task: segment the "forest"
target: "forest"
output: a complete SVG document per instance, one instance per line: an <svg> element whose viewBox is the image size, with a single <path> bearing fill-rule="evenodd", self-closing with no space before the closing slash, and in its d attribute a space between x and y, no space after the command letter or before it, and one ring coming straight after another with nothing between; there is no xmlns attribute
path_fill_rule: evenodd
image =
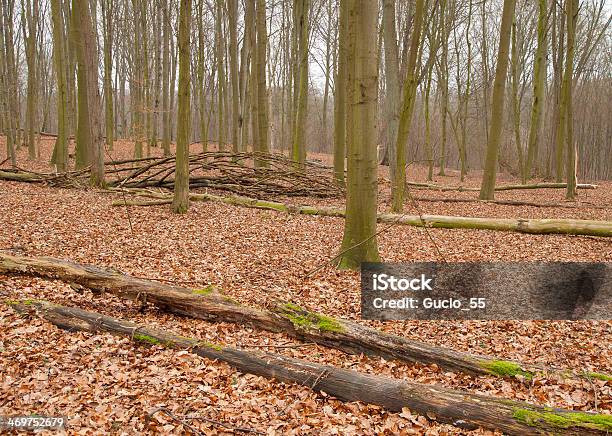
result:
<svg viewBox="0 0 612 436"><path fill-rule="evenodd" d="M40 431L44 434L479 435L606 435L612 427L612 2L601 0L0 0L0 432Z"/></svg>

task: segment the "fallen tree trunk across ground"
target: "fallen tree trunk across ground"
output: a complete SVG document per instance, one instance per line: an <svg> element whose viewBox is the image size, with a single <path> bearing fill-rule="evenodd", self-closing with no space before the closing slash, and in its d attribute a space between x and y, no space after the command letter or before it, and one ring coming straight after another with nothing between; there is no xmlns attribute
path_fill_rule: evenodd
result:
<svg viewBox="0 0 612 436"><path fill-rule="evenodd" d="M587 202L545 202L543 203L519 200L482 200L475 198L441 198L419 197L413 196L414 201L429 202L460 203L485 203L505 205L516 206L526 206L546 208L569 208L576 209L580 208L585 209L612 209L612 206L598 205Z"/></svg>
<svg viewBox="0 0 612 436"><path fill-rule="evenodd" d="M108 292L126 299L147 302L173 313L214 322L219 321L250 325L268 331L284 333L290 337L316 343L352 354L367 354L410 363L435 364L447 371L457 371L475 375L491 375L503 377L521 376L530 379L535 375L559 373L569 377L572 372L464 353L386 333L354 322L309 311L289 302L270 301L270 310L248 307L216 291L211 287L199 290L194 290L130 276L114 270L88 265L82 265L59 259L43 257L35 258L8 255L0 252L0 273L36 276L57 279L82 286L97 292ZM578 376L608 378L607 374L585 373Z"/></svg>
<svg viewBox="0 0 612 436"><path fill-rule="evenodd" d="M567 188L567 183L543 183L508 185L495 186L495 191L517 190L538 189L562 189ZM480 188L459 186L446 186L429 183L412 182L408 182L408 186L415 188L430 189L444 191L480 191ZM577 189L596 189L598 185L590 184L577 184Z"/></svg>
<svg viewBox="0 0 612 436"><path fill-rule="evenodd" d="M612 221L581 220L573 219L543 219L497 218L463 217L435 215L406 215L387 213L378 213L377 221L385 223L415 226L419 227L457 229L469 229L509 231L532 234L562 234L612 237ZM251 208L274 210L285 213L339 217L346 217L343 209L321 206L296 206L278 202L268 201L239 196L224 197L210 194L192 193L190 199L196 201L213 201L233 205ZM113 201L112 206L122 206L126 205L145 206L171 203L172 199L171 195L142 190L129 191L142 196L156 198L155 202L132 202L121 200Z"/></svg>
<svg viewBox="0 0 612 436"><path fill-rule="evenodd" d="M224 362L244 373L249 373L280 381L300 384L316 391L320 391L344 401L359 401L380 406L395 413L406 408L441 422L468 429L482 427L514 435L563 434L574 435L600 435L612 431L612 416L559 409L545 408L527 403L458 391L434 385L422 384L364 373L258 351L247 351L179 336L169 332L75 308L61 306L42 301L27 300L22 302L14 301L8 302L18 313L29 313L34 310L38 315L57 326L70 331L107 332L127 337L138 342L180 349L187 349L201 357Z"/></svg>

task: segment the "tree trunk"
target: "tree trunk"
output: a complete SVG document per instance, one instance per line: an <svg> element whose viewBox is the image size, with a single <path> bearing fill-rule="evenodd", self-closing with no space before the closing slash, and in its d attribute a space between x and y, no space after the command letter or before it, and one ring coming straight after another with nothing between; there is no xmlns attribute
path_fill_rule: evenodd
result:
<svg viewBox="0 0 612 436"><path fill-rule="evenodd" d="M162 0L163 28L162 66L163 73L162 86L162 145L164 157L171 155L170 143L171 141L170 110L170 47L169 42L171 37L170 30L170 16L166 0Z"/></svg>
<svg viewBox="0 0 612 436"><path fill-rule="evenodd" d="M416 0L415 12L413 23L413 30L410 42L410 48L408 56L406 76L403 87L403 100L401 109L396 148L396 168L395 177L392 181L392 210L399 213L403 210L403 206L405 193L406 173L406 155L407 141L409 135L418 78L417 79L416 67L421 38L422 27L425 8L425 0Z"/></svg>
<svg viewBox="0 0 612 436"><path fill-rule="evenodd" d="M294 30L298 32L299 38L298 66L299 70L299 81L296 120L293 135L292 157L298 168L302 167L306 159L306 146L305 142L308 101L308 65L309 59L308 54L309 32L309 18L310 0L294 0L294 7L296 10L298 28Z"/></svg>
<svg viewBox="0 0 612 436"><path fill-rule="evenodd" d="M104 58L104 90L105 112L105 122L106 144L109 150L113 150L114 138L114 117L113 100L112 77L113 53L112 49L113 39L113 2L108 0L102 0L101 4L103 24Z"/></svg>
<svg viewBox="0 0 612 436"><path fill-rule="evenodd" d="M336 72L334 105L334 177L340 185L344 185L345 179L346 132L347 92L348 44L348 30L349 0L339 0L339 19L338 58Z"/></svg>
<svg viewBox="0 0 612 436"><path fill-rule="evenodd" d="M396 176L397 165L396 156L396 144L399 119L400 92L399 79L399 68L398 51L395 14L396 14L396 4L395 0L383 0L383 28L385 68L386 90L386 94L384 103L385 117L387 124L385 140L385 154L389 167L390 179L394 180Z"/></svg>
<svg viewBox="0 0 612 436"><path fill-rule="evenodd" d="M578 11L578 0L566 0L567 41L567 47L565 77L565 87L564 91L567 129L567 155L566 166L567 182L566 199L573 200L576 195L576 177L577 155L576 145L574 141L573 128L573 106L572 99L574 63L576 31L576 26Z"/></svg>
<svg viewBox="0 0 612 436"><path fill-rule="evenodd" d="M229 0L227 4L228 8L230 47L229 51L230 57L230 72L232 107L231 126L232 150L236 153L240 152L239 143L239 124L240 120L239 99L239 80L238 57L238 0Z"/></svg>
<svg viewBox="0 0 612 436"><path fill-rule="evenodd" d="M55 165L57 172L65 172L68 168L68 129L67 118L68 104L66 90L66 81L64 59L65 61L64 30L65 30L61 0L51 0L51 9L53 33L54 62L57 81L57 104L58 134L53 153L52 163Z"/></svg>
<svg viewBox="0 0 612 436"><path fill-rule="evenodd" d="M377 4L368 0L351 0L350 4L353 10L349 14L349 63L348 61L350 116L346 127L349 131L346 215L344 233L338 265L342 269L357 269L362 262L375 262L380 260L376 236L377 184L377 169L378 165L376 141L378 86L376 30L377 24Z"/></svg>
<svg viewBox="0 0 612 436"><path fill-rule="evenodd" d="M546 76L545 72L547 47L547 29L548 25L547 12L547 0L538 0L539 10L537 30L537 46L533 70L533 100L532 104L531 117L525 173L527 178L532 177L532 171L538 159L539 141L541 140L542 118L544 100L544 96L546 85Z"/></svg>
<svg viewBox="0 0 612 436"><path fill-rule="evenodd" d="M178 117L177 122L177 143L174 197L172 205L173 213L186 213L189 207L189 137L191 116L190 101L190 40L192 0L181 0L180 7L178 43L179 61Z"/></svg>
<svg viewBox="0 0 612 436"><path fill-rule="evenodd" d="M103 139L100 114L101 102L98 84L98 54L96 40L96 35L89 5L77 0L73 0L73 10L75 33L75 43L79 68L82 72L78 90L79 98L79 130L81 130L81 120L83 124L83 128L86 132L88 154L90 158L91 172L91 177L90 181L93 186L104 186L104 170ZM82 108L82 103L86 104Z"/></svg>
<svg viewBox="0 0 612 436"><path fill-rule="evenodd" d="M256 61L257 93L258 139L257 143L258 147L257 151L264 153L269 153L268 121L269 113L268 95L266 78L267 42L266 13L266 4L265 0L256 0L256 30L257 34L256 53ZM262 163L256 159L255 165L260 167Z"/></svg>
<svg viewBox="0 0 612 436"><path fill-rule="evenodd" d="M483 178L480 194L480 199L486 200L490 200L494 199L495 186L498 162L499 147L502 132L504 116L504 97L507 74L511 29L514 15L514 11L516 0L504 0L502 19L500 30L500 38L495 78L493 88L491 121L486 154Z"/></svg>

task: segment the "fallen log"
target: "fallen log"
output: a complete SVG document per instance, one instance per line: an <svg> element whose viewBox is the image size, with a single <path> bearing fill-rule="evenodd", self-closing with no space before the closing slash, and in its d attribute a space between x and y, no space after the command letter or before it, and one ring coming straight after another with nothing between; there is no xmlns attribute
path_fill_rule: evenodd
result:
<svg viewBox="0 0 612 436"><path fill-rule="evenodd" d="M612 221L581 220L573 219L532 219L463 217L436 215L406 215L386 213L379 213L377 217L378 222L393 224L432 228L493 230L500 231L511 231L532 234L561 234L612 237ZM266 209L293 214L316 215L338 217L345 217L345 210L336 208L323 206L296 206L283 203L238 196L223 197L211 194L192 193L189 198L194 201L212 201L249 208ZM160 200L167 200L171 199L170 195L153 193L149 191L135 191L142 196L147 196ZM137 205L151 205L143 202L127 202L123 199L112 202L112 206Z"/></svg>
<svg viewBox="0 0 612 436"><path fill-rule="evenodd" d="M495 186L495 191L517 190L536 189L562 189L567 188L567 183L552 183L544 182L542 183ZM411 182L407 182L408 186L415 188L428 189L432 189L442 191L480 191L480 188L459 186L446 186L429 183ZM577 189L596 189L598 185L590 184L577 184Z"/></svg>
<svg viewBox="0 0 612 436"><path fill-rule="evenodd" d="M547 208L559 208L608 209L612 209L612 206L599 205L586 202L545 202L543 203L519 200L483 200L472 198L435 198L414 196L412 197L415 201L426 202L462 203L486 203L515 206L525 206Z"/></svg>
<svg viewBox="0 0 612 436"><path fill-rule="evenodd" d="M514 435L562 434L573 435L594 435L605 434L612 430L612 415L597 414L542 407L522 402L449 389L444 387L417 383L364 373L258 351L247 351L176 335L170 332L145 326L72 307L65 307L42 301L9 301L8 304L20 313L34 313L57 326L68 331L106 332L126 337L138 342L178 349L188 349L193 353L205 358L224 362L244 373L249 373L288 383L296 383L318 392L322 391L343 401L359 401L380 406L395 413L407 408L437 421L466 429L481 427Z"/></svg>
<svg viewBox="0 0 612 436"><path fill-rule="evenodd" d="M350 321L312 312L292 303L270 300L268 309L259 309L248 307L216 291L214 287L194 290L130 276L115 270L79 264L64 260L46 257L35 258L9 255L0 252L0 273L35 276L56 279L82 286L96 292L108 292L126 299L147 302L173 313L214 322L230 322L238 324L247 324L267 331L284 333L290 337L316 343L352 354L367 354L409 363L435 364L447 371L457 371L478 376L491 375L502 377L521 376L529 380L536 375L559 374L569 377L569 371L503 360L456 351L390 334ZM588 373L588 376L609 377L604 374Z"/></svg>

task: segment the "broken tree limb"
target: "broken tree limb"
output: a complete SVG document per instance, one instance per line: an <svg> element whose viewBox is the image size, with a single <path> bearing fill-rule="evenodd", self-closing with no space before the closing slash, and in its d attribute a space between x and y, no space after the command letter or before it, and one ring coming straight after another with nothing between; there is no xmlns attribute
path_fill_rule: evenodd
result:
<svg viewBox="0 0 612 436"><path fill-rule="evenodd" d="M533 234L561 234L612 237L612 221L581 220L573 219L539 219L466 217L435 215L406 215L387 213L379 213L377 217L378 222L433 228L494 230L499 231L510 231ZM194 201L213 201L233 205L251 208L275 210L281 212L296 214L344 217L346 213L341 209L323 206L296 206L283 203L238 196L223 197L210 194L192 193L189 198ZM138 191L140 196L147 196L160 200L170 199L169 195ZM112 203L113 206L134 205L150 205L142 202L127 202L123 200L117 200Z"/></svg>
<svg viewBox="0 0 612 436"><path fill-rule="evenodd" d="M495 191L517 190L538 189L563 189L567 187L567 183L554 183L542 182L544 183L509 185L495 186ZM412 182L407 182L408 186L419 189L430 189L442 191L480 191L480 188L476 188L460 186L446 186L428 183ZM590 184L577 184L577 188L582 189L596 189L598 185Z"/></svg>
<svg viewBox="0 0 612 436"><path fill-rule="evenodd" d="M0 273L34 276L56 279L86 287L96 292L108 292L126 299L148 302L173 313L213 322L217 321L251 325L264 330L283 333L299 340L313 342L352 354L367 354L410 363L435 364L447 371L458 371L474 375L491 375L505 377L522 376L529 379L537 374L568 373L568 371L502 360L455 351L390 334L350 321L308 311L290 302L269 301L270 309L257 309L246 306L209 288L201 290L194 290L130 276L115 270L79 264L64 260L45 257L29 257L8 255L0 252Z"/></svg>
<svg viewBox="0 0 612 436"><path fill-rule="evenodd" d="M250 373L283 382L299 384L318 392L322 391L343 401L359 401L380 406L390 411L399 412L405 407L422 415L434 417L436 421L467 429L482 427L514 435L563 434L574 435L594 435L605 434L612 429L612 416L559 409L546 408L522 402L449 389L444 387L417 383L364 373L258 351L247 351L179 336L167 331L156 329L77 308L65 307L42 301L28 301L7 303L19 313L28 313L32 311L60 328L71 331L106 332L127 337L137 342L179 349L188 349L193 353L205 358L224 362L244 373Z"/></svg>

